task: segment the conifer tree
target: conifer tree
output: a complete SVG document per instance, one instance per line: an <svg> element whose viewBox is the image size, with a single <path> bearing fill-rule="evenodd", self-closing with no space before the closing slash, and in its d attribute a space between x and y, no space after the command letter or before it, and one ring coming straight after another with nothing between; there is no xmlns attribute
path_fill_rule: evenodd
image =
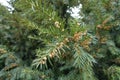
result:
<svg viewBox="0 0 120 80"><path fill-rule="evenodd" d="M0 45L0 80L119 80L120 78L120 66L119 68L120 62L120 35L119 37L120 29L120 21L119 17L120 15L119 11L120 7L120 0L11 0L10 3L14 9L11 13L4 7L0 5L0 16L2 17L0 21L0 38L1 36ZM82 9L80 13L83 18L81 19L76 19L70 16L70 13L66 12L71 8L80 4L82 5Z"/></svg>

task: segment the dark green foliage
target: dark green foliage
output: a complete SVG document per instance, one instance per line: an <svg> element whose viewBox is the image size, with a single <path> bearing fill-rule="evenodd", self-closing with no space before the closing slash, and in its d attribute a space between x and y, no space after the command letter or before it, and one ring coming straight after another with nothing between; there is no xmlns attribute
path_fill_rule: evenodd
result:
<svg viewBox="0 0 120 80"><path fill-rule="evenodd" d="M112 66L115 65L120 65L119 60L120 62L120 54L119 39L120 41L118 34L119 36L120 26L120 18L117 17L120 16L119 10L120 8L120 1L118 0L85 0L81 0L82 5L83 3L83 7L82 10L84 14L85 12L85 18L83 18L83 21L88 24L85 24L91 26L90 30L95 30L95 34L97 38L98 39L96 45L95 43L93 48L92 46L93 49L91 50L98 62L97 67L95 67L99 70L96 70L96 75L97 73L100 80L107 80L102 76L106 76L107 77L106 73L112 73L105 70L110 68L108 67L111 66L111 68L116 68ZM111 75L109 75L109 76L108 80L119 80L120 77L115 76ZM112 76L112 78L110 78L110 76ZM100 72L101 75L99 75ZM119 75L118 73L117 75Z"/></svg>
<svg viewBox="0 0 120 80"><path fill-rule="evenodd" d="M120 77L120 67L116 66L112 66L108 68L108 73L107 71L108 79L111 80L119 80L120 79L119 75Z"/></svg>
<svg viewBox="0 0 120 80"><path fill-rule="evenodd" d="M10 2L14 9L11 14L4 6L0 5L0 80L119 80L120 78L120 34L120 15L119 11L120 7L120 0L15 0L11 0ZM80 13L83 18L77 20L71 17L67 10L82 3L82 9Z"/></svg>

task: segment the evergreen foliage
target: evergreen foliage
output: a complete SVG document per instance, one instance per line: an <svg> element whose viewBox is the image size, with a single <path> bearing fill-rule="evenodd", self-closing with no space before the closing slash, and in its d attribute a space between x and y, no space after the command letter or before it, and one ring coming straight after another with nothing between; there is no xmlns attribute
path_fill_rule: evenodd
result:
<svg viewBox="0 0 120 80"><path fill-rule="evenodd" d="M119 19L120 13L119 14L120 6L120 0L11 0L10 3L15 9L10 13L5 6L0 5L0 80L119 80L120 78L120 34L120 17ZM71 17L67 10L82 3L82 9L80 13L83 18L81 19L75 19Z"/></svg>

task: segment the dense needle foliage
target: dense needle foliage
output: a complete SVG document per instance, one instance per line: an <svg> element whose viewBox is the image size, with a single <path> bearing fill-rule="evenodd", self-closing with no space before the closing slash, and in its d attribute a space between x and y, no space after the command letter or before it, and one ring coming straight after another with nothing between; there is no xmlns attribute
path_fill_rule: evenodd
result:
<svg viewBox="0 0 120 80"><path fill-rule="evenodd" d="M120 0L11 0L9 3L13 6L14 10L10 11L4 6L0 5L0 80L120 80L120 22ZM79 13L82 18L77 19L70 16L71 7L77 6L77 5L81 4L82 6L80 13Z"/></svg>

